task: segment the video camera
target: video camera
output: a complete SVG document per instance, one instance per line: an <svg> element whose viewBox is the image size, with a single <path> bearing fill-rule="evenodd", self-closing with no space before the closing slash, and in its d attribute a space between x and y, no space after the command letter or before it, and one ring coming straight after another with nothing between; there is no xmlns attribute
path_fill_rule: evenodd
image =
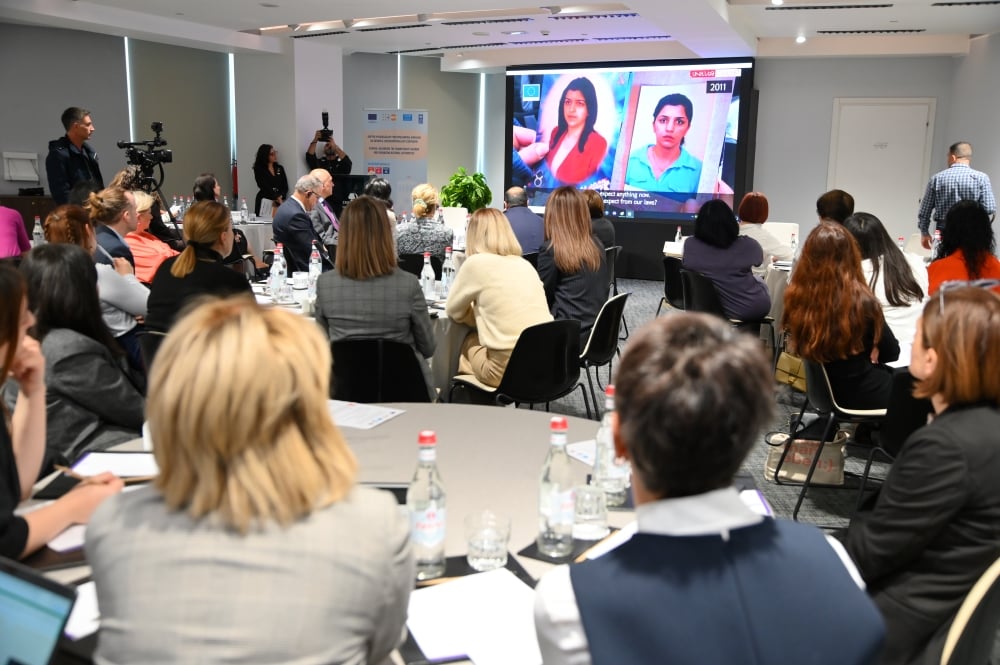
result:
<svg viewBox="0 0 1000 665"><path fill-rule="evenodd" d="M136 166L144 171L151 171L154 166L172 162L172 151L161 147L168 144L161 136L163 129L163 122L153 121L150 126L156 136L151 140L133 142L117 141L117 148L126 150L126 156L127 164Z"/></svg>
<svg viewBox="0 0 1000 665"><path fill-rule="evenodd" d="M320 131L320 141L328 143L332 140L333 135L333 131L329 129L329 115L328 111L324 110L321 115L323 127Z"/></svg>

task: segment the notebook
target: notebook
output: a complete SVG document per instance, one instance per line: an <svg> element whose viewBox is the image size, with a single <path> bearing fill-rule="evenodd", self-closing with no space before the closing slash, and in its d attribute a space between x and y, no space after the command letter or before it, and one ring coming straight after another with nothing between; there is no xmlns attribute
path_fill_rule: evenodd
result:
<svg viewBox="0 0 1000 665"><path fill-rule="evenodd" d="M71 611L75 598L75 590L50 580L30 569L11 560L0 557L0 663L7 665L47 665L52 661L52 657Z"/></svg>

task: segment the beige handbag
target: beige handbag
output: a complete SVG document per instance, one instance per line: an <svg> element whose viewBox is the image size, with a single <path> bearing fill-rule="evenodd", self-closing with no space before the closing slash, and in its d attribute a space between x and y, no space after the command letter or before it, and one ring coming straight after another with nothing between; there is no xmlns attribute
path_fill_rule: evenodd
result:
<svg viewBox="0 0 1000 665"><path fill-rule="evenodd" d="M786 351L782 351L779 356L775 368L775 378L777 382L786 385L800 392L806 392L807 385L804 362L801 358Z"/></svg>
<svg viewBox="0 0 1000 665"><path fill-rule="evenodd" d="M781 481L792 483L803 483L820 445L820 441L807 439L794 439L789 444L789 436L784 433L773 433L764 439L770 446L763 476L772 483L775 479L775 471L784 448L791 446L778 474ZM810 484L839 486L844 484L844 464L846 443L849 437L847 431L838 431L833 441L824 444Z"/></svg>

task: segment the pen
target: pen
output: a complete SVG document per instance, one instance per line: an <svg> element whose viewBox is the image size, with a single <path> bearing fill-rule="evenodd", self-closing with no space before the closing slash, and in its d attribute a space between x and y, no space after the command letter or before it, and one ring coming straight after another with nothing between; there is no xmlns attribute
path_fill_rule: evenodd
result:
<svg viewBox="0 0 1000 665"><path fill-rule="evenodd" d="M69 477L80 481L83 483L92 483L96 482L93 476L87 476L79 473L68 467L61 465L54 465L54 469ZM125 485L144 483L154 480L157 476L135 476L122 478Z"/></svg>

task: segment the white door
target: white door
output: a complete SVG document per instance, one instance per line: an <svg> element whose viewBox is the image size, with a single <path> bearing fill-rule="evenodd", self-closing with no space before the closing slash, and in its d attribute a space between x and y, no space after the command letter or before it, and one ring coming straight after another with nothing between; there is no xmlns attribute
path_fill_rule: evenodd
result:
<svg viewBox="0 0 1000 665"><path fill-rule="evenodd" d="M917 210L929 177L935 106L935 98L836 98L834 102L833 124L827 189L841 189L850 193L855 199L855 211L872 213L881 220L894 239L900 236L907 238L917 230Z"/></svg>

